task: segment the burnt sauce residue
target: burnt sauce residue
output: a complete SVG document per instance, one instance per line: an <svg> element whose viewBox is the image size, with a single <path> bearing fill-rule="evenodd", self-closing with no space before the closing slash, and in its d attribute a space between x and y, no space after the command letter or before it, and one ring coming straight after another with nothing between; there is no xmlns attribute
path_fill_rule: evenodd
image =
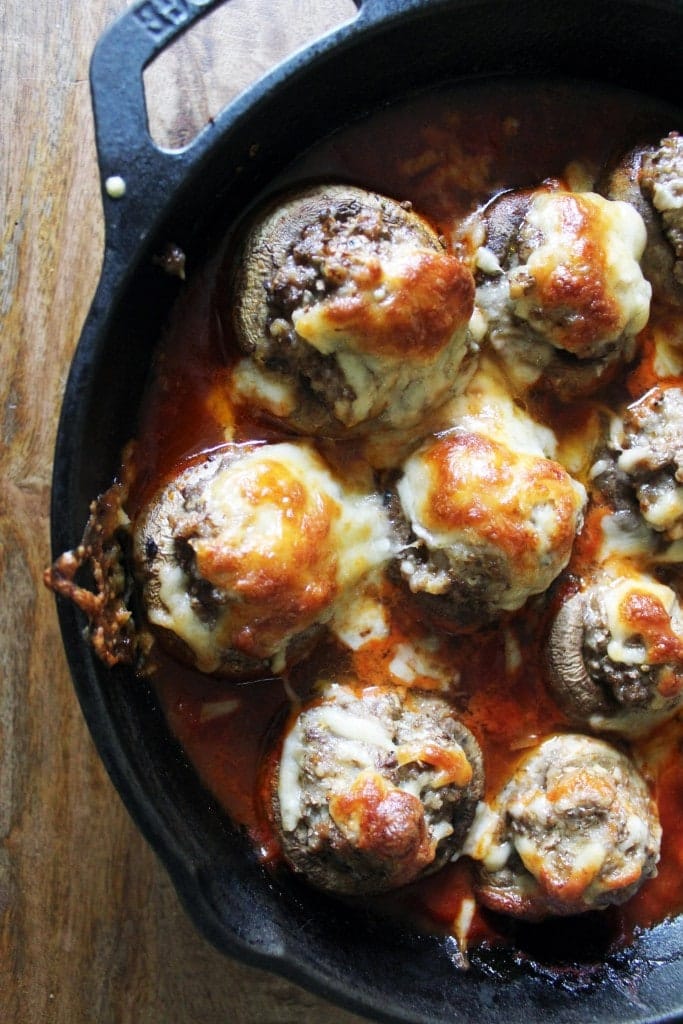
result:
<svg viewBox="0 0 683 1024"><path fill-rule="evenodd" d="M311 179L350 182L412 204L447 239L453 238L455 225L478 205L511 188L536 187L546 179L594 183L618 154L643 141L655 142L683 124L674 111L635 94L561 83L510 87L491 83L427 94L377 113L319 143L268 190ZM388 583L382 599L392 611L393 634L352 652L330 639L290 672L285 687L281 678L233 683L207 677L160 655L154 681L172 727L201 777L233 820L247 829L260 856L276 870L280 868L279 848L263 809L263 780L292 695L307 696L312 676L351 669L368 684L385 680L387 663L403 635L431 636L431 627L411 618L400 589ZM540 964L550 956L574 958L577 948L595 960L625 945L636 930L683 911L683 783L680 778L680 731L670 723L654 736L620 745L635 752L642 770L653 786L664 834L658 874L624 905L561 924L520 925L479 907L465 928L461 919L463 905L472 895L472 868L466 857L431 876L376 900L377 911L436 932L455 934L469 950L516 946ZM283 439L280 428L231 403L229 383L233 344L225 325L216 323L209 298L219 260L194 276L175 312L146 401L134 456L135 479L127 508L131 516L190 456L222 445L228 425L236 441ZM521 755L547 734L570 729L567 717L549 693L545 682L541 643L553 598L533 600L495 624L457 637L437 634L435 658L451 673L450 697L460 719L478 739L485 757L487 794L496 792ZM645 339L633 361L594 395L564 402L543 394L529 394L528 411L557 434L560 450L574 450L604 412L632 401L658 380L651 345ZM569 570L577 574L596 546L601 519L588 515ZM569 938L547 953L547 937L558 932ZM359 454L351 444L335 455L352 461ZM649 330L666 316L653 304ZM674 316L667 329L683 332L683 322ZM230 248L220 258L230 263ZM672 569L667 581L678 582Z"/></svg>

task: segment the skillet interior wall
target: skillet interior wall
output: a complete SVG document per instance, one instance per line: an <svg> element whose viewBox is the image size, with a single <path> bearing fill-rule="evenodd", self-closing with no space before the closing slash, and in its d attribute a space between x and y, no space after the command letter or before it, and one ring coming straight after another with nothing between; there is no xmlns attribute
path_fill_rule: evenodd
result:
<svg viewBox="0 0 683 1024"><path fill-rule="evenodd" d="M80 537L88 503L115 475L122 446L134 432L136 412L154 348L177 287L150 265L150 257L169 239L186 250L190 267L199 265L219 236L294 158L333 128L400 95L454 78L500 74L560 75L598 79L640 89L647 75L647 90L669 100L678 98L683 9L680 5L502 3L432 4L419 9L387 3L387 23L303 64L275 91L265 94L237 123L220 117L215 126L216 144L169 202L144 251L135 250L131 225L131 262L124 277L113 283L91 314L87 363L67 398L56 463L55 512L54 553L72 546ZM379 1018L432 1021L482 1019L482 1005L497 1006L501 997L497 982L471 976L459 980L457 996L447 990L452 981L452 949L432 938L418 939L382 926L288 882L281 889L265 877L168 739L160 715L147 690L123 671L110 674L81 649L81 622L72 609L60 609L80 697L108 767L143 830L166 861L196 922L220 948L268 965ZM611 964L581 1002L566 1009L562 987L532 987L517 975L505 989L506 1018L511 1021L529 1020L541 1004L547 1013L563 1007L563 1020L585 1020L592 1012L612 1020L648 1020L608 978ZM668 1012L673 1007L671 975L682 944L680 927L665 928L673 959L656 993L650 984L650 1010ZM283 890L292 912L283 913ZM317 965L299 970L301 962Z"/></svg>

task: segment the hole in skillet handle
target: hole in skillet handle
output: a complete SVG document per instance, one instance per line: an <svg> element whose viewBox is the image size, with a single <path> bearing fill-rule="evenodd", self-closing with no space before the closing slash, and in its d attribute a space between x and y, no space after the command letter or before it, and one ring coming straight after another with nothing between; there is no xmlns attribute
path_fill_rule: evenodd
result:
<svg viewBox="0 0 683 1024"><path fill-rule="evenodd" d="M231 0L212 9L193 30L177 39L150 63L143 74L150 135L159 148L178 150L188 146L196 136L224 107L270 68L306 44L354 17L357 9L353 0L280 0L277 23L269 15L273 0ZM285 30L281 31L284 18Z"/></svg>
<svg viewBox="0 0 683 1024"><path fill-rule="evenodd" d="M131 265L131 253L153 233L170 194L211 146L213 119L226 111L225 101L233 99L267 69L257 54L266 48L269 0L158 0L137 0L110 27L97 42L91 62L90 79L106 233L105 270L115 272ZM268 63L278 64L278 53L289 54L307 42L306 52L310 53L320 32L353 20L351 15L360 11L366 22L381 16L384 8L399 0L306 0L302 13L301 0L287 0L296 6L291 28ZM209 61L220 69L214 82L204 72ZM156 60L177 41L182 48L162 61ZM191 26L197 26L190 38L183 38ZM245 46L257 56L245 58ZM206 30L200 23L211 13ZM235 55L243 38L241 58ZM228 84L226 76L240 75Z"/></svg>

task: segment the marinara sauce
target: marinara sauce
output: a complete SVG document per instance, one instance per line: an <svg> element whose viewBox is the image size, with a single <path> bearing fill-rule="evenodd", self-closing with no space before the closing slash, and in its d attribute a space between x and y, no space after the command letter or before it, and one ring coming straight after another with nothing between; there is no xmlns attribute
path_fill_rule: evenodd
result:
<svg viewBox="0 0 683 1024"><path fill-rule="evenodd" d="M573 83L490 83L449 88L419 96L376 113L320 142L272 185L272 190L310 179L350 182L410 203L448 238L456 222L502 189L536 186L547 178L565 176L591 181L610 159L645 136L658 138L683 125L675 110L633 93ZM319 672L351 671L366 684L384 684L388 661L402 640L421 639L435 630L412 616L397 589L386 582L380 599L391 611L392 635L350 651L331 638L284 678L238 682L209 678L158 655L153 681L171 726L206 786L236 823L246 828L260 857L277 865L278 848L263 809L264 768L276 754L292 691L304 696ZM230 400L229 378L232 341L217 325L209 301L217 265L210 262L195 273L175 311L156 363L132 457L134 482L128 505L131 515L189 458L224 444L228 430L235 441L280 440L286 435ZM436 658L449 669L452 702L459 718L476 735L484 753L488 796L497 791L521 755L548 734L571 727L545 687L542 665L542 640L555 595L551 593L502 619L496 626L457 637L437 634ZM681 726L674 720L640 741L627 744L654 790L664 831L659 872L626 905L603 912L612 943L624 942L637 930L683 911L683 787ZM658 381L650 338L653 326L683 337L683 316L658 325L654 306L636 359L605 392L565 404L543 395L534 398L529 412L556 433L559 448L581 445L605 406L618 409ZM473 886L466 857L431 877L377 900L378 909L407 917L421 927L457 932L458 915ZM593 506L576 543L571 569L578 574L597 547L602 509ZM477 910L468 927L469 943L504 941L507 924ZM340 460L363 457L358 445L339 442L334 456Z"/></svg>

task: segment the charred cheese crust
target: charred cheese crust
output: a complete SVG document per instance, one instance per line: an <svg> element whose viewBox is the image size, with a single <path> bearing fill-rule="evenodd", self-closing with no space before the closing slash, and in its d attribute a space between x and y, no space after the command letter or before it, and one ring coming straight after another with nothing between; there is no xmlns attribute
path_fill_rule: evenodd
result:
<svg viewBox="0 0 683 1024"><path fill-rule="evenodd" d="M517 451L484 435L454 429L409 458L397 487L403 510L415 535L433 552L458 552L465 548L486 552L504 560L507 570L508 585L499 602L499 610L513 610L520 607L530 595L544 591L568 562L585 501L585 491L558 463L540 456Z"/></svg>

